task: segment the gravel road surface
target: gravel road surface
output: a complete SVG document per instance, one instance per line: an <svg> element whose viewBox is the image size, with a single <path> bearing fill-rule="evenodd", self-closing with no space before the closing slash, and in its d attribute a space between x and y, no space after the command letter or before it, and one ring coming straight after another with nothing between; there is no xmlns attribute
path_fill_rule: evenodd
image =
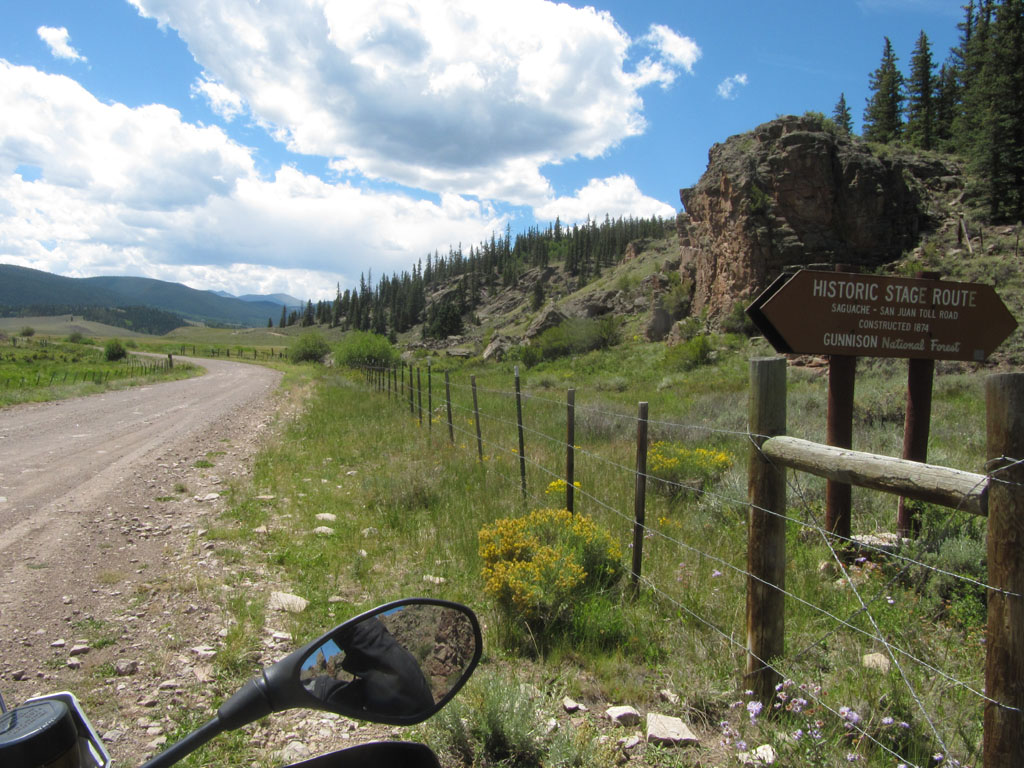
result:
<svg viewBox="0 0 1024 768"><path fill-rule="evenodd" d="M276 393L281 373L259 366L212 360L191 360L208 371L199 377L56 402L0 409L0 692L11 706L40 693L70 690L88 701L94 722L110 739L115 762L123 766L158 747L169 722L159 704L173 705L178 687L168 676L196 672L176 662L199 660L187 654L187 643L216 640L215 629L205 624L201 598L168 587L211 561L212 549L196 545L196 522L218 510L218 494L233 478L250 472L251 460L275 420L281 400ZM89 649L71 653L76 643ZM214 465L195 467L203 459Z"/></svg>

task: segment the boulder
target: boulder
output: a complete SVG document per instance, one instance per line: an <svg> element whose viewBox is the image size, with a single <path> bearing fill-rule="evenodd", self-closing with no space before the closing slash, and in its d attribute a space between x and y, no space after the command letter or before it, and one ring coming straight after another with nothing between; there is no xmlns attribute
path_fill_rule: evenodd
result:
<svg viewBox="0 0 1024 768"><path fill-rule="evenodd" d="M677 717L668 716L650 712L647 716L647 723L646 736L648 743L666 746L679 746L687 744L697 744L699 740L683 720Z"/></svg>
<svg viewBox="0 0 1024 768"><path fill-rule="evenodd" d="M484 361L493 360L499 362L503 360L514 345L512 339L506 336L498 335L493 338L484 351L482 356Z"/></svg>
<svg viewBox="0 0 1024 768"><path fill-rule="evenodd" d="M696 186L679 192L686 212L676 217L684 263L692 259L696 270L693 312L698 313L706 306L715 317L730 310L734 302L755 296L788 266L848 264L869 269L893 260L916 245L921 229L930 225L929 196L963 183L955 162L921 157L896 150L877 154L866 142L826 128L818 118L789 116L777 119L711 147L708 167Z"/></svg>
<svg viewBox="0 0 1024 768"><path fill-rule="evenodd" d="M627 726L633 726L639 724L640 720L640 714L636 709L630 706L614 706L608 708L605 713L607 717L618 725Z"/></svg>
<svg viewBox="0 0 1024 768"><path fill-rule="evenodd" d="M530 339L534 338L550 328L558 326L567 319L566 315L552 304L549 304L542 310L528 328L525 334L525 338Z"/></svg>
<svg viewBox="0 0 1024 768"><path fill-rule="evenodd" d="M662 341L669 333L673 325L672 317L668 311L660 307L654 307L648 318L645 328L645 338L649 341L655 342Z"/></svg>

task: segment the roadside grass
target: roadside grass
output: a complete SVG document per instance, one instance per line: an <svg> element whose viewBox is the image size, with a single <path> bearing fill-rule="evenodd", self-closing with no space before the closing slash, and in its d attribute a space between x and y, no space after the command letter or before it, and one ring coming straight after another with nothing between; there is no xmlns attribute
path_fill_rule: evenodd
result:
<svg viewBox="0 0 1024 768"><path fill-rule="evenodd" d="M984 615L976 596L944 586L925 565L950 561L984 579L984 564L977 561L978 524L944 511L925 511L930 527L914 563L873 552L836 556L817 529L824 514L824 482L791 474L787 531L787 590L800 599L787 599L787 652L777 664L792 687L778 712L749 718L742 677L746 541L746 393L749 357L763 354L763 348L735 337L718 337L710 363L684 373L664 369L661 347L636 343L532 368L522 372L528 492L521 494L512 364L453 363L451 369L454 440L449 439L442 372L434 365L422 423L406 397L371 391L359 372L321 370L293 421L256 459L251 482L237 488L219 526L233 562L271 569L286 586L311 602L305 613L282 616L297 645L373 605L408 595L432 595L466 602L482 616L486 647L482 673L507 690L526 681L556 699L568 694L591 704L618 703L684 716L708 730L703 754L734 754L745 744L772 743L790 762L845 766L849 755L867 765L892 765L894 752L923 766L945 746L962 760L975 760L980 738L980 700L984 662ZM729 467L697 493L648 493L642 589L634 600L625 581L578 606L563 638L545 647L511 642L523 634L483 596L478 534L483 526L536 508L565 506L566 389L576 388L576 508L598 521L630 552L638 400L650 402L651 438L724 453ZM960 468L980 472L985 458L981 375L964 366L938 370L929 458ZM900 455L906 366L875 362L858 370L854 448ZM825 373L796 367L789 374L789 434L821 441L824 436ZM239 631L225 660L225 676L252 674L245 638L256 638L266 617L252 595L229 603ZM893 530L895 498L854 490L854 532ZM888 651L878 635L896 648L889 673L862 668L863 654ZM577 733L542 741L548 756L588 740ZM482 439L478 447L469 375L476 375ZM650 765L672 765L662 750L648 748ZM680 694L679 705L658 701L663 687ZM464 764L490 764L485 752L474 751ZM430 738L480 743L457 732ZM496 729L471 720L464 728ZM814 735L800 743L793 733Z"/></svg>
<svg viewBox="0 0 1024 768"><path fill-rule="evenodd" d="M86 343L51 339L37 335L31 338L16 337L0 346L0 407L20 403L59 400L161 381L177 380L202 374L201 368L182 362L167 370L160 360L141 359L131 355L125 360L107 362L102 348ZM128 345L135 347L135 341L131 338Z"/></svg>

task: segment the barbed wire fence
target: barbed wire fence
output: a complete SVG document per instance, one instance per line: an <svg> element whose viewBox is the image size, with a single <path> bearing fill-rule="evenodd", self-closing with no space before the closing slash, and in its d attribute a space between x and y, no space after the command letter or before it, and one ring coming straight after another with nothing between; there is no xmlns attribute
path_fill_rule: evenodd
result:
<svg viewBox="0 0 1024 768"><path fill-rule="evenodd" d="M894 588L914 572L920 580L933 574L984 592L991 607L993 596L1010 603L1007 610L1020 612L1024 585L990 583L914 557L915 548L883 545L859 536L842 537L825 528L799 474L786 475L761 449L774 435L648 418L647 403L640 403L637 415L576 403L576 390L568 389L565 401L522 389L517 368L513 390L487 388L454 380L445 371L443 391L434 389L434 370L427 368L425 396L421 372L403 368L365 368L367 384L400 406L408 408L421 427L438 430L455 448L473 452L502 483L519 488L524 502L551 507L563 498L565 508L585 510L622 530L634 557L630 575L635 585L719 638L747 663L742 680L761 686L750 694L764 706L787 709L813 707L840 720L853 745L866 741L904 765L919 765L900 753L913 718L922 725L917 737L935 747L929 764L958 765L980 757L977 731L965 726L963 708L984 707L986 759L990 741L1013 740L1005 734L1021 723L1020 697L993 691L982 670L955 667L961 640L954 632L938 631L936 644L919 637L893 637ZM816 573L809 577L810 595L785 587L783 578L767 578L750 564L751 554L721 534L715 543L708 527L690 530L669 511L648 522L641 498L649 486L663 496L658 507L672 509L663 499L684 499L689 506L703 505L707 517L735 527L756 516L775 523L783 533L817 541L828 555L820 570L840 576L833 591L852 595L853 611L841 612ZM738 489L649 470L646 461L652 445L667 442L708 445L750 457L783 474L783 485L796 499L796 504L759 504L752 495L743 498ZM784 652L780 639L774 651L762 654L750 638L760 630L750 627L750 594L745 628L725 599L701 606L688 596L686 586L695 579L724 579L728 575L747 582L747 591L769 594L777 610L818 617L808 623L818 629L789 639L798 650ZM865 721L853 708L830 699L822 669L845 657L850 663L850 675L859 675L863 656L857 652L865 643L882 650L883 663L907 700L907 721L884 714ZM1021 461L1004 457L987 463L978 482L1019 492ZM646 541L659 562L677 562L674 580L663 564L644 573L642 550ZM886 566L884 581L865 578L879 562ZM985 765L1016 765L1001 759L996 748ZM1009 718L1002 737L988 732ZM836 640L842 632L854 639L843 644ZM758 546L751 532L747 549ZM965 719L978 721L976 710Z"/></svg>

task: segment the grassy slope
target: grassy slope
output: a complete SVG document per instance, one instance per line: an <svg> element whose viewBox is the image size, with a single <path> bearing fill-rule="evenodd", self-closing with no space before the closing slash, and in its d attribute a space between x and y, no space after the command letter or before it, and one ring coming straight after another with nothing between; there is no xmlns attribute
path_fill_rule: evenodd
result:
<svg viewBox="0 0 1024 768"><path fill-rule="evenodd" d="M85 336L103 339L111 338L134 339L153 338L126 329L86 320L79 316L61 315L56 316L0 318L0 331L10 336L18 335L24 328L30 327L39 335L58 337L65 337L76 332Z"/></svg>

